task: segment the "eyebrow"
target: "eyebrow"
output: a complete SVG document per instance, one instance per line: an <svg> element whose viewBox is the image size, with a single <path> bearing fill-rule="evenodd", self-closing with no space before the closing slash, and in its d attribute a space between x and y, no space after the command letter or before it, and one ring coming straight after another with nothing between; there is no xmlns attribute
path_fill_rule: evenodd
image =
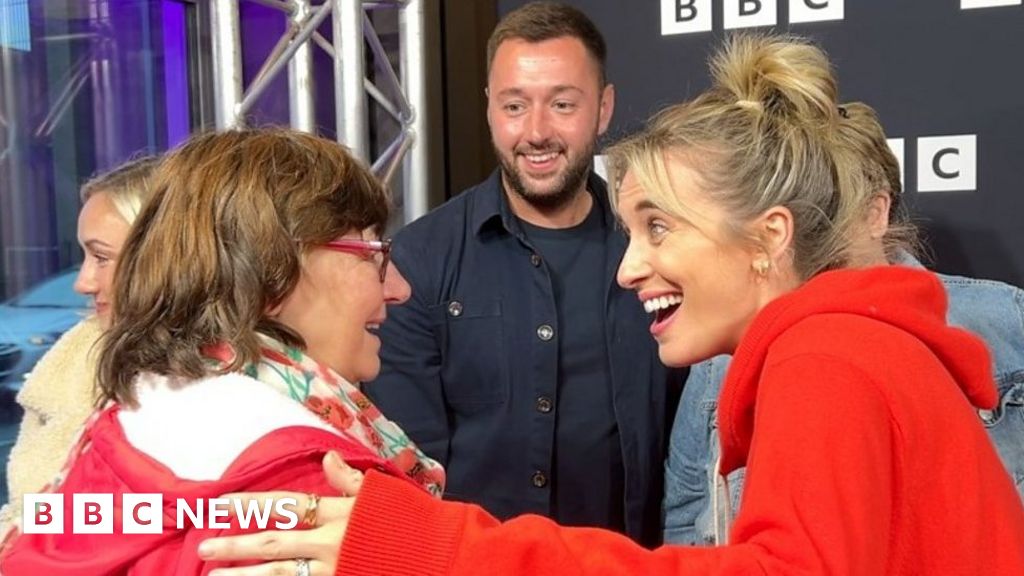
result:
<svg viewBox="0 0 1024 576"><path fill-rule="evenodd" d="M661 209L657 207L654 203L647 199L643 199L634 207L634 211L639 212L654 210L660 211ZM621 229L625 231L628 237L628 227L620 212L616 209L614 216L615 222Z"/></svg>
<svg viewBox="0 0 1024 576"><path fill-rule="evenodd" d="M644 199L639 201L635 207L635 211L654 210L664 212L664 210L648 199Z"/></svg>
<svg viewBox="0 0 1024 576"><path fill-rule="evenodd" d="M101 240L97 239L91 239L83 243L85 247L91 249L104 248L109 249L113 249L113 246Z"/></svg>
<svg viewBox="0 0 1024 576"><path fill-rule="evenodd" d="M556 95L571 91L581 93L585 92L580 88L573 85L556 85L548 91ZM521 96L525 94L525 90L517 87L511 87L500 91L495 95L500 97L517 96Z"/></svg>

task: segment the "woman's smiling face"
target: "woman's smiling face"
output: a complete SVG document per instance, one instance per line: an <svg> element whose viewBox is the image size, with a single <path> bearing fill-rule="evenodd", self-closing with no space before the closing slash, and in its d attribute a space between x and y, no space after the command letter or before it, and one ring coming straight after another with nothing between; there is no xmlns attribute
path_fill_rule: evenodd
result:
<svg viewBox="0 0 1024 576"><path fill-rule="evenodd" d="M668 181L672 191L687 211L689 218L671 214L658 207L639 183L633 171L628 171L622 181L617 198L617 210L630 236L629 245L618 271L618 282L624 288L635 290L648 312L654 315L650 330L659 345L659 357L668 366L690 365L720 354L733 352L747 326L763 305L763 292L753 265L759 253L748 244L725 236L726 213L700 189L698 175L680 160L666 156Z"/></svg>
<svg viewBox="0 0 1024 576"><path fill-rule="evenodd" d="M352 383L370 380L376 377L380 369L379 351L380 341L377 331L386 318L386 304L400 304L410 297L410 287L398 270L390 264L384 280L379 277L383 256L379 253L362 256L313 246L304 256L301 275L296 286L276 309L277 319L297 332L304 340L310 357L329 366ZM342 238L356 240L378 240L373 230L347 232Z"/></svg>

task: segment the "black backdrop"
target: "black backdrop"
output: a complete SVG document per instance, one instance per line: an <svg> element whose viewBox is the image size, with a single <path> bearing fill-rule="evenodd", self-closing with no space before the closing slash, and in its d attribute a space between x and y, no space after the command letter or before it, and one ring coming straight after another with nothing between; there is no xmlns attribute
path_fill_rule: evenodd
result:
<svg viewBox="0 0 1024 576"><path fill-rule="evenodd" d="M901 149L907 200L933 252L932 267L941 272L997 279L1021 285L1024 280L1024 191L1020 186L1024 170L1024 7L1021 0L638 0L566 0L588 14L604 33L609 46L609 77L616 86L616 111L609 134L612 139L638 127L648 116L666 104L690 98L708 86L707 56L726 34L727 9L745 22L763 24L748 30L785 30L812 38L827 50L837 69L842 101L864 100L878 111L889 136ZM794 22L804 13L842 16L828 21ZM521 0L498 0L499 16L525 3ZM699 31L667 34L661 33L688 26Z"/></svg>

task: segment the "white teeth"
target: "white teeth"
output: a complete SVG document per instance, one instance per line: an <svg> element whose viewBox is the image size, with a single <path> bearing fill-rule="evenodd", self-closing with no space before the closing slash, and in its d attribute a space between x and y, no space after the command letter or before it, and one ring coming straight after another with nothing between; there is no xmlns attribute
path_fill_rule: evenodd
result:
<svg viewBox="0 0 1024 576"><path fill-rule="evenodd" d="M526 155L529 161L535 163L540 163L548 161L556 157L557 153L549 153L538 155Z"/></svg>
<svg viewBox="0 0 1024 576"><path fill-rule="evenodd" d="M643 307L647 313L654 313L659 310L664 309L677 304L681 304L683 300L682 294L671 294L664 296L656 297L643 302Z"/></svg>
<svg viewBox="0 0 1024 576"><path fill-rule="evenodd" d="M380 324L366 324L367 328L372 330L376 330L380 328Z"/></svg>

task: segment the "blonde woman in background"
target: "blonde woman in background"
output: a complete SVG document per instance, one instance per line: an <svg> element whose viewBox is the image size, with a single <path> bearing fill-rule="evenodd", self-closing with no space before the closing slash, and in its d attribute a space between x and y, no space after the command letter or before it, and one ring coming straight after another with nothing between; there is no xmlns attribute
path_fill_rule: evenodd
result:
<svg viewBox="0 0 1024 576"><path fill-rule="evenodd" d="M64 461L71 443L80 427L93 410L97 397L95 344L109 324L110 310L110 290L120 251L132 225L149 193L150 178L158 161L157 157L145 156L128 162L110 171L94 177L83 185L80 193L83 204L78 221L78 241L84 252L84 258L74 286L75 291L92 298L95 312L66 332L40 360L26 379L16 399L25 411L16 443L11 450L7 468L9 502L0 515L0 524L20 516L22 494L39 491L55 477Z"/></svg>

